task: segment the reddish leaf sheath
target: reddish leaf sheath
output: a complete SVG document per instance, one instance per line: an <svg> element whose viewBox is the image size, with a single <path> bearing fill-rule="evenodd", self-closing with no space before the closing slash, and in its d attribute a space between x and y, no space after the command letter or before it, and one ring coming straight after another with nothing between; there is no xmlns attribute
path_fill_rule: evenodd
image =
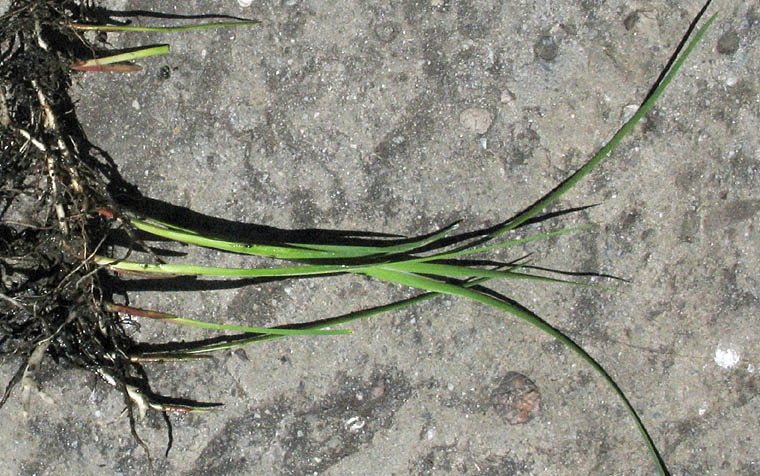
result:
<svg viewBox="0 0 760 476"><path fill-rule="evenodd" d="M71 65L71 69L79 71L92 72L134 72L139 71L142 69L139 65L125 64L90 65L86 67L82 61Z"/></svg>

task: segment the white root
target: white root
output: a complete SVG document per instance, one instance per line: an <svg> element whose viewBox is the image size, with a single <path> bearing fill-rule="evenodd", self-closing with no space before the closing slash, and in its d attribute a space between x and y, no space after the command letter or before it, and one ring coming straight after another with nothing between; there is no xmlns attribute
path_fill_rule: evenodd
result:
<svg viewBox="0 0 760 476"><path fill-rule="evenodd" d="M138 409L138 413L139 419L143 419L145 417L147 410L150 406L150 404L144 394L136 387L130 384L126 384L127 393L130 398L136 405Z"/></svg>
<svg viewBox="0 0 760 476"><path fill-rule="evenodd" d="M35 138L31 136L29 132L21 128L16 128L19 134L26 139L33 145L38 148L42 152L47 152L47 148L42 142Z"/></svg>
<svg viewBox="0 0 760 476"><path fill-rule="evenodd" d="M41 26L39 21L35 21L35 31L38 45L44 50L47 51L49 50L49 47L47 43L42 37L41 30Z"/></svg>
<svg viewBox="0 0 760 476"><path fill-rule="evenodd" d="M32 352L29 358L21 380L21 389L22 393L21 398L23 413L24 417L28 417L29 413L30 401L31 393L32 389L36 389L38 394L43 401L50 404L54 403L53 399L46 395L42 390L40 385L35 379L34 375L38 370L48 347L50 341L45 341L38 344Z"/></svg>
<svg viewBox="0 0 760 476"><path fill-rule="evenodd" d="M83 195L83 188L80 181L78 172L71 164L71 152L65 140L59 135L57 142L58 149L64 158L70 178L72 189L78 194ZM36 91L38 99L44 113L44 124L45 129L58 133L59 132L57 120L53 112L45 95L39 87L36 81L32 79L32 84ZM51 181L52 194L54 198L57 197L57 175L55 169L55 157L49 155L47 158L48 175ZM57 203L55 209L61 231L64 234L68 234L68 229L65 211L62 205ZM43 144L38 145L31 137L26 137L39 148Z"/></svg>
<svg viewBox="0 0 760 476"><path fill-rule="evenodd" d="M5 126L9 126L11 122L10 114L5 99L4 88L0 84L0 125Z"/></svg>

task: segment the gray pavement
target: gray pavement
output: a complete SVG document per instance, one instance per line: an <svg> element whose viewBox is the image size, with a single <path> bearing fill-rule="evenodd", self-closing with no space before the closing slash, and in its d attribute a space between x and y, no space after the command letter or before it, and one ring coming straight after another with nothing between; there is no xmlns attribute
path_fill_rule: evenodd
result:
<svg viewBox="0 0 760 476"><path fill-rule="evenodd" d="M512 216L565 178L604 143L645 95L700 6L701 2L596 1L261 1L244 8L233 2L121 1L107 2L112 8L184 14L214 12L258 18L264 23L252 28L173 34L108 35L115 47L170 42L172 55L143 61L143 72L119 75L87 74L74 87L90 139L111 154L123 173L144 195L211 216L287 229L316 228L420 234L461 219L464 229L476 229ZM594 228L496 254L501 260L530 252L536 265L615 274L630 280L615 292L536 283L502 283L493 285L567 332L607 368L638 409L674 475L760 475L760 376L760 216L759 87L760 3L715 1L720 16L653 112L596 172L563 199L557 208L597 203L601 206L531 229L537 231L592 222ZM629 415L612 391L582 360L537 330L505 314L455 298L443 298L352 325L353 335L276 340L195 363L147 365L156 392L225 403L218 411L174 417L174 449L164 458L165 430L159 415L150 415L137 428L151 449L159 475L652 475L656 471ZM146 475L146 456L132 438L119 393L78 369L58 372L48 360L42 366L42 387L54 403L33 397L31 417L24 419L16 397L2 411L0 475ZM133 304L196 318L259 325L327 317L408 296L406 289L344 276L210 291L129 293ZM533 419L511 425L496 397L499 382L512 371L532 379L543 399ZM150 341L191 338L199 333L145 322L135 336ZM187 250L201 263L235 265L251 261L210 252ZM0 374L8 379L16 364L5 363Z"/></svg>

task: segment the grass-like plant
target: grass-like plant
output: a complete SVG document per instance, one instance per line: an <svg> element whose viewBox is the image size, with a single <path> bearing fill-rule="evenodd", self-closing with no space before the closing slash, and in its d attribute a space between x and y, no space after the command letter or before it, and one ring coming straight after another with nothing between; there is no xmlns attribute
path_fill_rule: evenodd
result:
<svg viewBox="0 0 760 476"><path fill-rule="evenodd" d="M134 355L137 360L178 360L207 355L214 351L229 349L268 339L303 333L317 334L341 324L411 305L444 294L462 297L512 314L545 332L569 348L600 374L616 393L633 419L660 473L669 475L666 465L638 414L620 387L597 361L565 334L519 303L483 287L486 281L494 279L526 279L542 282L582 283L533 274L527 262L521 259L499 265L475 266L467 258L475 254L575 231L579 228L558 230L509 241L496 241L499 237L533 219L594 169L620 142L645 115L663 92L714 19L714 14L694 35L685 48L677 50L664 73L636 112L594 156L553 190L515 217L495 227L477 232L456 235L452 226L426 236L407 240L390 239L376 240L370 245L316 243L312 242L261 242L217 236L201 230L193 230L128 212L118 218L145 233L168 240L230 252L272 258L289 262L285 266L242 268L217 267L187 264L133 261L102 256L92 257L95 263L117 272L138 273L143 276L178 275L241 277L299 277L345 273L358 274L423 291L416 297L371 309L313 322L263 329L198 322L165 313L109 304L108 310L220 331L231 330L244 333L213 344L189 344L168 352L147 352ZM103 209L100 214L113 217L112 210ZM188 406L179 410L190 411L205 409ZM687 34L686 39L703 13L703 9ZM160 408L160 404L148 402L149 406Z"/></svg>
<svg viewBox="0 0 760 476"><path fill-rule="evenodd" d="M24 250L44 248L33 243L59 242L68 250L67 261L58 264L54 280L45 273L26 273L26 284L1 291L0 352L27 356L25 362L12 379L0 401L1 408L14 386L20 382L25 410L35 371L48 352L63 356L80 367L91 370L124 393L133 434L147 451L134 429L133 405L142 413L150 409L175 412L203 412L219 404L162 399L150 393L139 363L150 361L187 360L207 357L214 352L285 336L346 334L336 326L416 304L443 295L460 296L508 313L536 327L567 346L601 375L617 394L634 421L661 475L670 474L643 422L619 386L595 359L564 333L516 301L483 286L492 279L516 279L589 286L561 274L538 275L525 256L505 263L472 259L473 255L572 232L586 227L567 228L507 241L500 237L539 218L539 214L591 172L643 118L664 91L715 17L693 32L709 4L709 0L696 17L676 52L637 111L592 158L545 196L511 219L486 230L456 234L456 224L422 237L407 239L392 238L326 243L301 240L259 241L242 237L217 236L204 230L192 230L123 209L108 195L94 157L82 155L89 145L79 134L72 101L66 93L70 71L133 71L138 68L132 61L168 52L168 45L142 47L114 54L98 52L84 39L83 32L185 31L206 28L253 25L256 21L199 24L175 27L148 27L89 24L92 17L58 3L39 0L14 0L10 23L0 25L0 42L17 52L0 63L0 136L4 140L2 177L14 186L1 189L6 211L12 206L28 170L43 170L48 180L40 209L46 227L10 228L10 222L0 222L3 239L2 261L16 266ZM101 268L148 277L171 275L277 278L356 274L420 290L420 294L409 299L322 320L267 328L211 323L112 302L98 279ZM181 263L129 260L130 254L115 258L102 251L111 226L181 243L284 261L279 266L230 268ZM213 340L173 345L161 351L141 351L124 333L118 313L226 333ZM57 81L40 81L53 71ZM48 43L47 36L68 41ZM23 58L40 58L39 66ZM30 301L28 289L39 295Z"/></svg>

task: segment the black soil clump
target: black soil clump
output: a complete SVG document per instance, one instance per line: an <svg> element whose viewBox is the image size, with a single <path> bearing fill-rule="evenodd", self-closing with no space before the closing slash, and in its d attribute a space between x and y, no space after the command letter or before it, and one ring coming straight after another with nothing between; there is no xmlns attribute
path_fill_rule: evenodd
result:
<svg viewBox="0 0 760 476"><path fill-rule="evenodd" d="M130 352L136 345L125 330L126 322L116 313L108 312L103 305L112 298L107 276L90 260L95 253L103 253L107 237L119 228L119 206L113 201L116 170L105 154L89 143L76 116L74 104L68 92L72 79L72 64L101 55L106 50L71 27L72 23L92 23L98 20L97 10L86 1L14 0L0 18L0 360L18 360L20 368L11 379L0 402L1 407L15 388L34 384L34 371L43 359L51 359L62 367L75 367L92 371L123 393L131 417L133 404L140 404L140 395L149 395L146 376L139 364L131 361Z"/></svg>

